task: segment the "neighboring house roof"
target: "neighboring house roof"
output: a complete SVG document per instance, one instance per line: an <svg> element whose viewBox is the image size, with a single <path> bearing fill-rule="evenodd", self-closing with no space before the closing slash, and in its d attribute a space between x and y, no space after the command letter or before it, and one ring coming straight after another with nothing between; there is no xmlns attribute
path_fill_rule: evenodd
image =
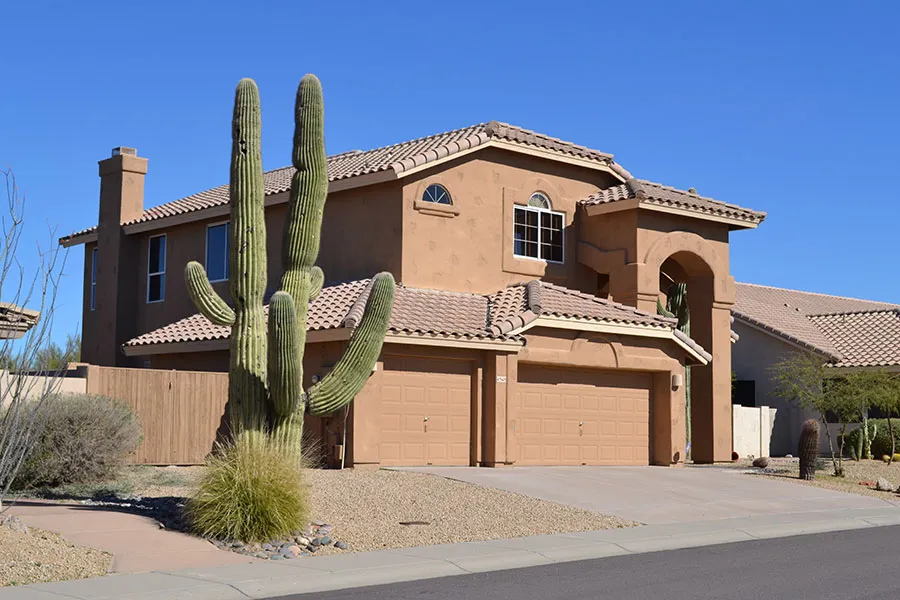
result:
<svg viewBox="0 0 900 600"><path fill-rule="evenodd" d="M625 183L601 190L579 201L585 207L615 205L631 200L642 206L675 208L701 214L742 222L753 228L765 219L767 214L698 195L694 192L686 191L644 180L630 178Z"/></svg>
<svg viewBox="0 0 900 600"><path fill-rule="evenodd" d="M20 339L30 329L37 323L40 313L11 303L0 302L0 339Z"/></svg>
<svg viewBox="0 0 900 600"><path fill-rule="evenodd" d="M737 319L801 347L822 354L835 366L877 366L900 365L900 305L743 283L737 283L737 299L732 311Z"/></svg>
<svg viewBox="0 0 900 600"><path fill-rule="evenodd" d="M434 337L451 340L517 341L516 333L542 315L577 318L587 321L628 325L665 331L675 331L675 320L641 311L612 301L544 282L533 281L526 284L514 285L489 295L397 286L392 314L389 323L389 333ZM309 307L307 325L309 331L352 329L358 324L370 289L370 280L359 280L325 287ZM198 342L229 339L230 328L212 324L201 315L196 314L137 337L124 344L126 351L165 344ZM701 347L679 332L675 332L677 339L709 361L709 356Z"/></svg>
<svg viewBox="0 0 900 600"><path fill-rule="evenodd" d="M493 143L525 151L539 151L608 168L623 179L630 177L629 173L613 161L613 155L498 121L492 121L367 151L354 150L328 157L328 180L333 182L376 173L391 172L396 176L462 153ZM129 226L226 205L229 201L229 186L225 184L187 197L144 210L141 216L122 225ZM289 191L294 167L285 167L266 172L264 176L265 195L271 195ZM83 243L85 237L96 232L95 226L61 238L60 243L64 245Z"/></svg>

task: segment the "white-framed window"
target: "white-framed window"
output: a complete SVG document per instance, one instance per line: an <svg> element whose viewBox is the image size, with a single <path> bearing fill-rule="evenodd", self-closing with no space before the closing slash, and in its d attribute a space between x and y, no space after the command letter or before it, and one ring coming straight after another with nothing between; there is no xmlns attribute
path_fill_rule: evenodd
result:
<svg viewBox="0 0 900 600"><path fill-rule="evenodd" d="M564 214L552 211L549 199L543 194L538 192L532 195L529 201L529 206L514 206L514 254L519 257L537 259L560 263L564 262Z"/></svg>
<svg viewBox="0 0 900 600"><path fill-rule="evenodd" d="M91 279L90 302L90 310L95 312L96 308L97 293L96 295L97 283L98 261L98 248L94 247L92 250L91 267Z"/></svg>
<svg viewBox="0 0 900 600"><path fill-rule="evenodd" d="M452 200L450 195L446 188L439 184L433 184L428 186L423 194L422 201L431 203L448 205L452 205Z"/></svg>
<svg viewBox="0 0 900 600"><path fill-rule="evenodd" d="M166 240L166 234L149 237L148 245L148 265L147 288L147 303L163 302L165 296Z"/></svg>
<svg viewBox="0 0 900 600"><path fill-rule="evenodd" d="M229 221L215 224L208 225L206 235L206 269L208 278L212 282L229 280L229 267L230 225Z"/></svg>

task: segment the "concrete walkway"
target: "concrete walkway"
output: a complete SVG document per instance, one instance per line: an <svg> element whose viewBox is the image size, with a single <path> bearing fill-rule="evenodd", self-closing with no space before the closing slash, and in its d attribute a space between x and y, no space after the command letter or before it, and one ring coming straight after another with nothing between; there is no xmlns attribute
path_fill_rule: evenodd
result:
<svg viewBox="0 0 900 600"><path fill-rule="evenodd" d="M146 517L102 507L70 503L65 504L32 500L16 502L9 509L9 514L18 516L27 526L58 532L73 543L106 551L114 555L110 569L111 573L136 573L159 570L239 564L255 561L251 558L219 550L213 545L198 538L178 532L161 530L155 520Z"/></svg>
<svg viewBox="0 0 900 600"><path fill-rule="evenodd" d="M160 600L165 599L220 600L264 598L499 570L725 543L900 524L900 509L884 506L876 509L843 509L644 526L634 528L543 536L316 557L300 560L161 571L132 575L115 575L102 578L0 589L0 600L124 599L129 600Z"/></svg>
<svg viewBox="0 0 900 600"><path fill-rule="evenodd" d="M419 467L402 469L436 475L479 485L501 489L649 524L685 523L747 517L835 510L876 509L900 505L900 496L886 494L884 499L829 490L796 483L746 475L744 470L726 467L695 467L675 468L653 467L518 467L510 469L493 469L462 467Z"/></svg>

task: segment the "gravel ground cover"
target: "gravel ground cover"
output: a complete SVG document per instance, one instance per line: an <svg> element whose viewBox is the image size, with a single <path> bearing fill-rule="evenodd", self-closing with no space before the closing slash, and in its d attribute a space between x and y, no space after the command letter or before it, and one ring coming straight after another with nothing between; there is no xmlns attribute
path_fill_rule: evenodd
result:
<svg viewBox="0 0 900 600"><path fill-rule="evenodd" d="M361 551L581 531L635 526L634 522L508 492L419 473L379 470L309 470L306 474L311 487L312 514L333 524L340 539L348 543L352 550Z"/></svg>
<svg viewBox="0 0 900 600"><path fill-rule="evenodd" d="M833 476L833 466L830 458L822 458L823 469L817 471L813 481L799 480L799 458L770 458L768 468L764 470L753 469L750 474L754 476L759 476L811 486L893 500L900 500L900 495L892 492L879 491L875 489L875 482L882 477L892 484L895 491L900 484L900 463L886 463L874 460L855 461L851 460L844 460L843 465L845 474L843 478ZM735 464L736 468L750 468L750 461L742 460Z"/></svg>
<svg viewBox="0 0 900 600"><path fill-rule="evenodd" d="M109 554L95 549L76 546L56 533L31 528L27 531L19 531L0 526L0 586L26 585L31 583L60 581L101 576L107 573L112 558Z"/></svg>
<svg viewBox="0 0 900 600"><path fill-rule="evenodd" d="M309 549L302 541L327 535L328 543L317 545L313 552L317 555L428 545L635 526L640 524L623 519L504 491L419 473L384 470L340 470L306 469L304 475L309 486L312 524L287 540L271 540L269 554L290 559L288 548L304 557ZM81 499L85 502L106 504L155 518L168 528L180 529L185 525L178 515L184 499L202 474L204 467L139 467L126 468L118 480L101 484L39 491L43 497ZM224 549L256 555L263 549L223 540L215 544Z"/></svg>

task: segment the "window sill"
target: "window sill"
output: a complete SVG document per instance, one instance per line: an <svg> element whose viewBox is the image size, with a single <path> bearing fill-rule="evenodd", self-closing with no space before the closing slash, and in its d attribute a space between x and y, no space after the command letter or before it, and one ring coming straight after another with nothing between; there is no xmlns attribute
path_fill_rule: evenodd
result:
<svg viewBox="0 0 900 600"><path fill-rule="evenodd" d="M459 209L453 205L440 204L429 202L425 202L417 199L414 204L414 209L425 214L450 218L460 215Z"/></svg>

